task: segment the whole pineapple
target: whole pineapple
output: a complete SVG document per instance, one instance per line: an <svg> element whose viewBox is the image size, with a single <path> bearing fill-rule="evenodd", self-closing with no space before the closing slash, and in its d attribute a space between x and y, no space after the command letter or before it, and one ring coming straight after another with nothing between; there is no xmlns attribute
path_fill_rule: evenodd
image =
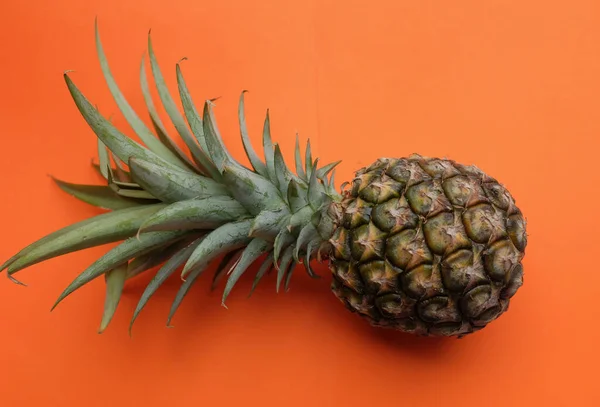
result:
<svg viewBox="0 0 600 407"><path fill-rule="evenodd" d="M526 244L525 220L508 191L495 180L477 169L448 160L413 156L406 158L384 158L357 172L350 188L334 189L335 163L319 166L307 143L303 160L297 138L295 156L295 172L289 169L278 146L272 143L268 111L263 130L263 156L262 161L250 143L244 116L244 92L239 105L240 133L251 169L237 162L226 149L214 120L211 101L205 101L201 115L197 110L184 81L179 63L176 67L179 96L185 116L181 115L164 81L149 36L148 53L153 76L163 106L191 154L184 153L168 135L151 98L144 62L140 74L140 84L156 136L140 119L123 97L109 69L96 26L96 45L103 74L119 108L142 142L138 143L124 135L97 111L65 73L65 82L81 114L98 137L99 164L95 166L106 180L106 185L81 185L55 180L64 191L107 212L58 230L24 248L1 266L15 283L14 273L48 259L111 242L121 242L82 272L61 295L55 305L90 281L103 275L106 280L106 299L100 331L104 330L113 316L126 280L158 266L156 273L142 295L131 324L160 285L182 266L182 284L169 313L169 322L194 281L215 261L220 260L213 278L213 286L226 277L222 304L244 272L256 262L260 262L252 290L266 273L275 268L278 288L289 286L296 265L303 263L308 274L316 277L310 266L310 260L329 261L333 276L332 291L349 309L376 325L424 335L464 335L481 328L504 312L523 280L522 260Z"/></svg>

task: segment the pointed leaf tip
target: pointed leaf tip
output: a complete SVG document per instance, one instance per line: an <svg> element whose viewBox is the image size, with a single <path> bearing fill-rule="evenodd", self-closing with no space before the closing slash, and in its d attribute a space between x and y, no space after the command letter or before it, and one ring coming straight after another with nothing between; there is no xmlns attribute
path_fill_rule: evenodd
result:
<svg viewBox="0 0 600 407"><path fill-rule="evenodd" d="M101 333L105 330L110 323L114 315L120 301L121 296L127 273L127 263L125 263L120 266L110 271L105 275L106 285L106 289L104 310L99 330L98 332Z"/></svg>
<svg viewBox="0 0 600 407"><path fill-rule="evenodd" d="M165 160L182 168L186 168L186 165L170 150L155 137L149 129L139 117L127 100L120 89L111 71L102 43L98 29L96 26L95 35L97 55L103 76L111 94L119 109L127 122L145 145L153 152Z"/></svg>

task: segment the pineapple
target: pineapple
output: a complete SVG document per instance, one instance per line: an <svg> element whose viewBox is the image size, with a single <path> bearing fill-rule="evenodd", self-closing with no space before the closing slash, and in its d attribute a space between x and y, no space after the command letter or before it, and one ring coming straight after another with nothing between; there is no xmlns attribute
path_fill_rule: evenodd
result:
<svg viewBox="0 0 600 407"><path fill-rule="evenodd" d="M285 162L280 147L272 142L268 110L263 127L263 160L251 145L244 116L244 92L240 95L238 112L241 138L250 166L241 165L226 149L214 118L213 101L205 101L200 113L188 91L179 62L175 68L183 116L169 92L148 36L148 56L154 81L164 108L188 151L182 151L167 132L152 101L144 60L140 72L140 83L154 132L148 128L126 101L111 73L96 26L96 47L104 78L122 114L139 137L140 143L126 136L97 111L65 72L64 79L76 106L98 139L98 163L94 167L106 180L105 185L81 185L55 179L59 187L76 198L105 210L99 215L62 228L30 244L0 266L16 284L14 273L46 260L102 244L118 243L75 278L54 305L99 276L106 280L106 296L100 331L107 327L117 307L125 281L145 271L155 269L156 273L142 294L131 321L131 325L160 285L180 269L182 282L170 309L167 324L196 280L218 260L212 286L226 279L222 297L223 306L240 277L253 265L260 263L252 290L270 270L276 271L276 289L288 289L295 267L301 263L309 276L317 278L309 263L313 260L328 262L332 273L332 291L347 308L374 325L422 335L460 337L482 328L507 310L510 299L523 283L522 260L526 245L525 219L508 191L498 182L476 168L447 160L412 155L405 158L381 158L367 168L360 169L353 180L337 191L334 179L337 162L320 166L307 141L303 160L297 137L293 171Z"/></svg>

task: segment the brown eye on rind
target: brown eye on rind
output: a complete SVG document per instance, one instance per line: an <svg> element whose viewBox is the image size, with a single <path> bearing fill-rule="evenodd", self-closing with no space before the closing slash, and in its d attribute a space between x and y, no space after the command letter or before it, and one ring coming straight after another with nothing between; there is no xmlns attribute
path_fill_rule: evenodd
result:
<svg viewBox="0 0 600 407"><path fill-rule="evenodd" d="M484 255L484 262L486 271L491 278L496 281L503 281L511 270L519 264L521 256L521 254L514 246L510 240L503 240L495 242L491 245Z"/></svg>
<svg viewBox="0 0 600 407"><path fill-rule="evenodd" d="M371 221L380 229L386 232L394 234L406 229L415 229L419 223L419 217L413 213L405 197L398 199L390 200L382 204L376 205L372 212Z"/></svg>
<svg viewBox="0 0 600 407"><path fill-rule="evenodd" d="M369 223L372 208L368 203L359 198L351 200L345 209L343 217L343 226L348 229L353 229L365 224Z"/></svg>
<svg viewBox="0 0 600 407"><path fill-rule="evenodd" d="M499 211L495 210L491 205L485 204L480 204L467 209L463 214L463 222L468 236L475 242L484 244L506 236L506 232L504 224L503 214Z"/></svg>
<svg viewBox="0 0 600 407"><path fill-rule="evenodd" d="M522 215L520 213L509 216L507 220L507 231L509 236L511 240L515 246L519 251L524 252L527 244L526 223Z"/></svg>
<svg viewBox="0 0 600 407"><path fill-rule="evenodd" d="M406 191L406 196L409 203L414 212L423 217L434 216L439 213L446 210L451 210L452 206L446 197L441 186L438 182L430 181L426 181L410 187Z"/></svg>
<svg viewBox="0 0 600 407"><path fill-rule="evenodd" d="M477 260L471 250L459 250L443 260L440 265L442 277L445 286L448 290L459 293L464 292L467 288L482 284L488 281L486 277L482 262Z"/></svg>
<svg viewBox="0 0 600 407"><path fill-rule="evenodd" d="M469 248L471 243L460 221L460 215L453 212L443 212L427 220L423 227L423 230L428 246L434 254L442 255L451 253L461 248Z"/></svg>
<svg viewBox="0 0 600 407"><path fill-rule="evenodd" d="M431 253L423 240L417 238L417 231L413 229L407 229L387 239L386 246L386 258L395 266L403 270L409 268L425 263L430 263L434 260Z"/></svg>
<svg viewBox="0 0 600 407"><path fill-rule="evenodd" d="M363 281L365 281L369 292L375 294L380 294L396 290L398 283L398 276L400 275L400 271L392 267L388 262L382 260L378 260L362 264L359 267L359 271Z"/></svg>

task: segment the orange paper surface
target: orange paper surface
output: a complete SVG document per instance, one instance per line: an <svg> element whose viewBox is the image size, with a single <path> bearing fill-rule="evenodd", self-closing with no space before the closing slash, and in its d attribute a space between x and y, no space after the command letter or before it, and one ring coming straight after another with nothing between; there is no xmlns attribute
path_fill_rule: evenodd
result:
<svg viewBox="0 0 600 407"><path fill-rule="evenodd" d="M316 266L323 279L311 280L299 267L288 292L275 294L275 275L265 278L251 299L247 297L256 267L245 275L229 297L227 310L220 305L223 284L211 294L209 273L195 285L173 320L174 329L164 325L180 280L175 275L148 304L128 337L129 319L152 272L129 281L112 324L101 336L97 332L104 303L104 282L101 277L72 295L50 314L55 299L76 276L111 246L101 247L43 262L16 275L30 286L20 287L0 278L0 404L4 406L396 406L599 406L597 366L600 362L600 274L598 270L600 106L600 4L596 1L357 1L114 1L5 1L0 5L1 85L0 99L1 261L51 231L100 213L60 191L47 175L78 183L101 183L89 162L96 156L96 140L69 96L62 74L65 69L88 98L125 133L132 134L109 93L99 67L94 44L94 18L98 16L103 44L117 83L148 125L138 78L149 29L169 87L176 98L175 62L187 56L182 68L195 101L218 97L215 110L224 141L235 157L244 160L237 119L238 94L247 88L247 120L253 142L259 147L265 110L270 108L273 136L291 163L296 131L303 143L309 138L321 163L343 159L336 176L337 184L351 179L354 171L382 156L441 155L479 167L507 186L528 220L529 244L524 262L525 283L511 302L509 311L483 330L463 339L425 339L374 328L347 311L330 292L327 266ZM162 109L160 113L172 135L175 130Z"/></svg>

